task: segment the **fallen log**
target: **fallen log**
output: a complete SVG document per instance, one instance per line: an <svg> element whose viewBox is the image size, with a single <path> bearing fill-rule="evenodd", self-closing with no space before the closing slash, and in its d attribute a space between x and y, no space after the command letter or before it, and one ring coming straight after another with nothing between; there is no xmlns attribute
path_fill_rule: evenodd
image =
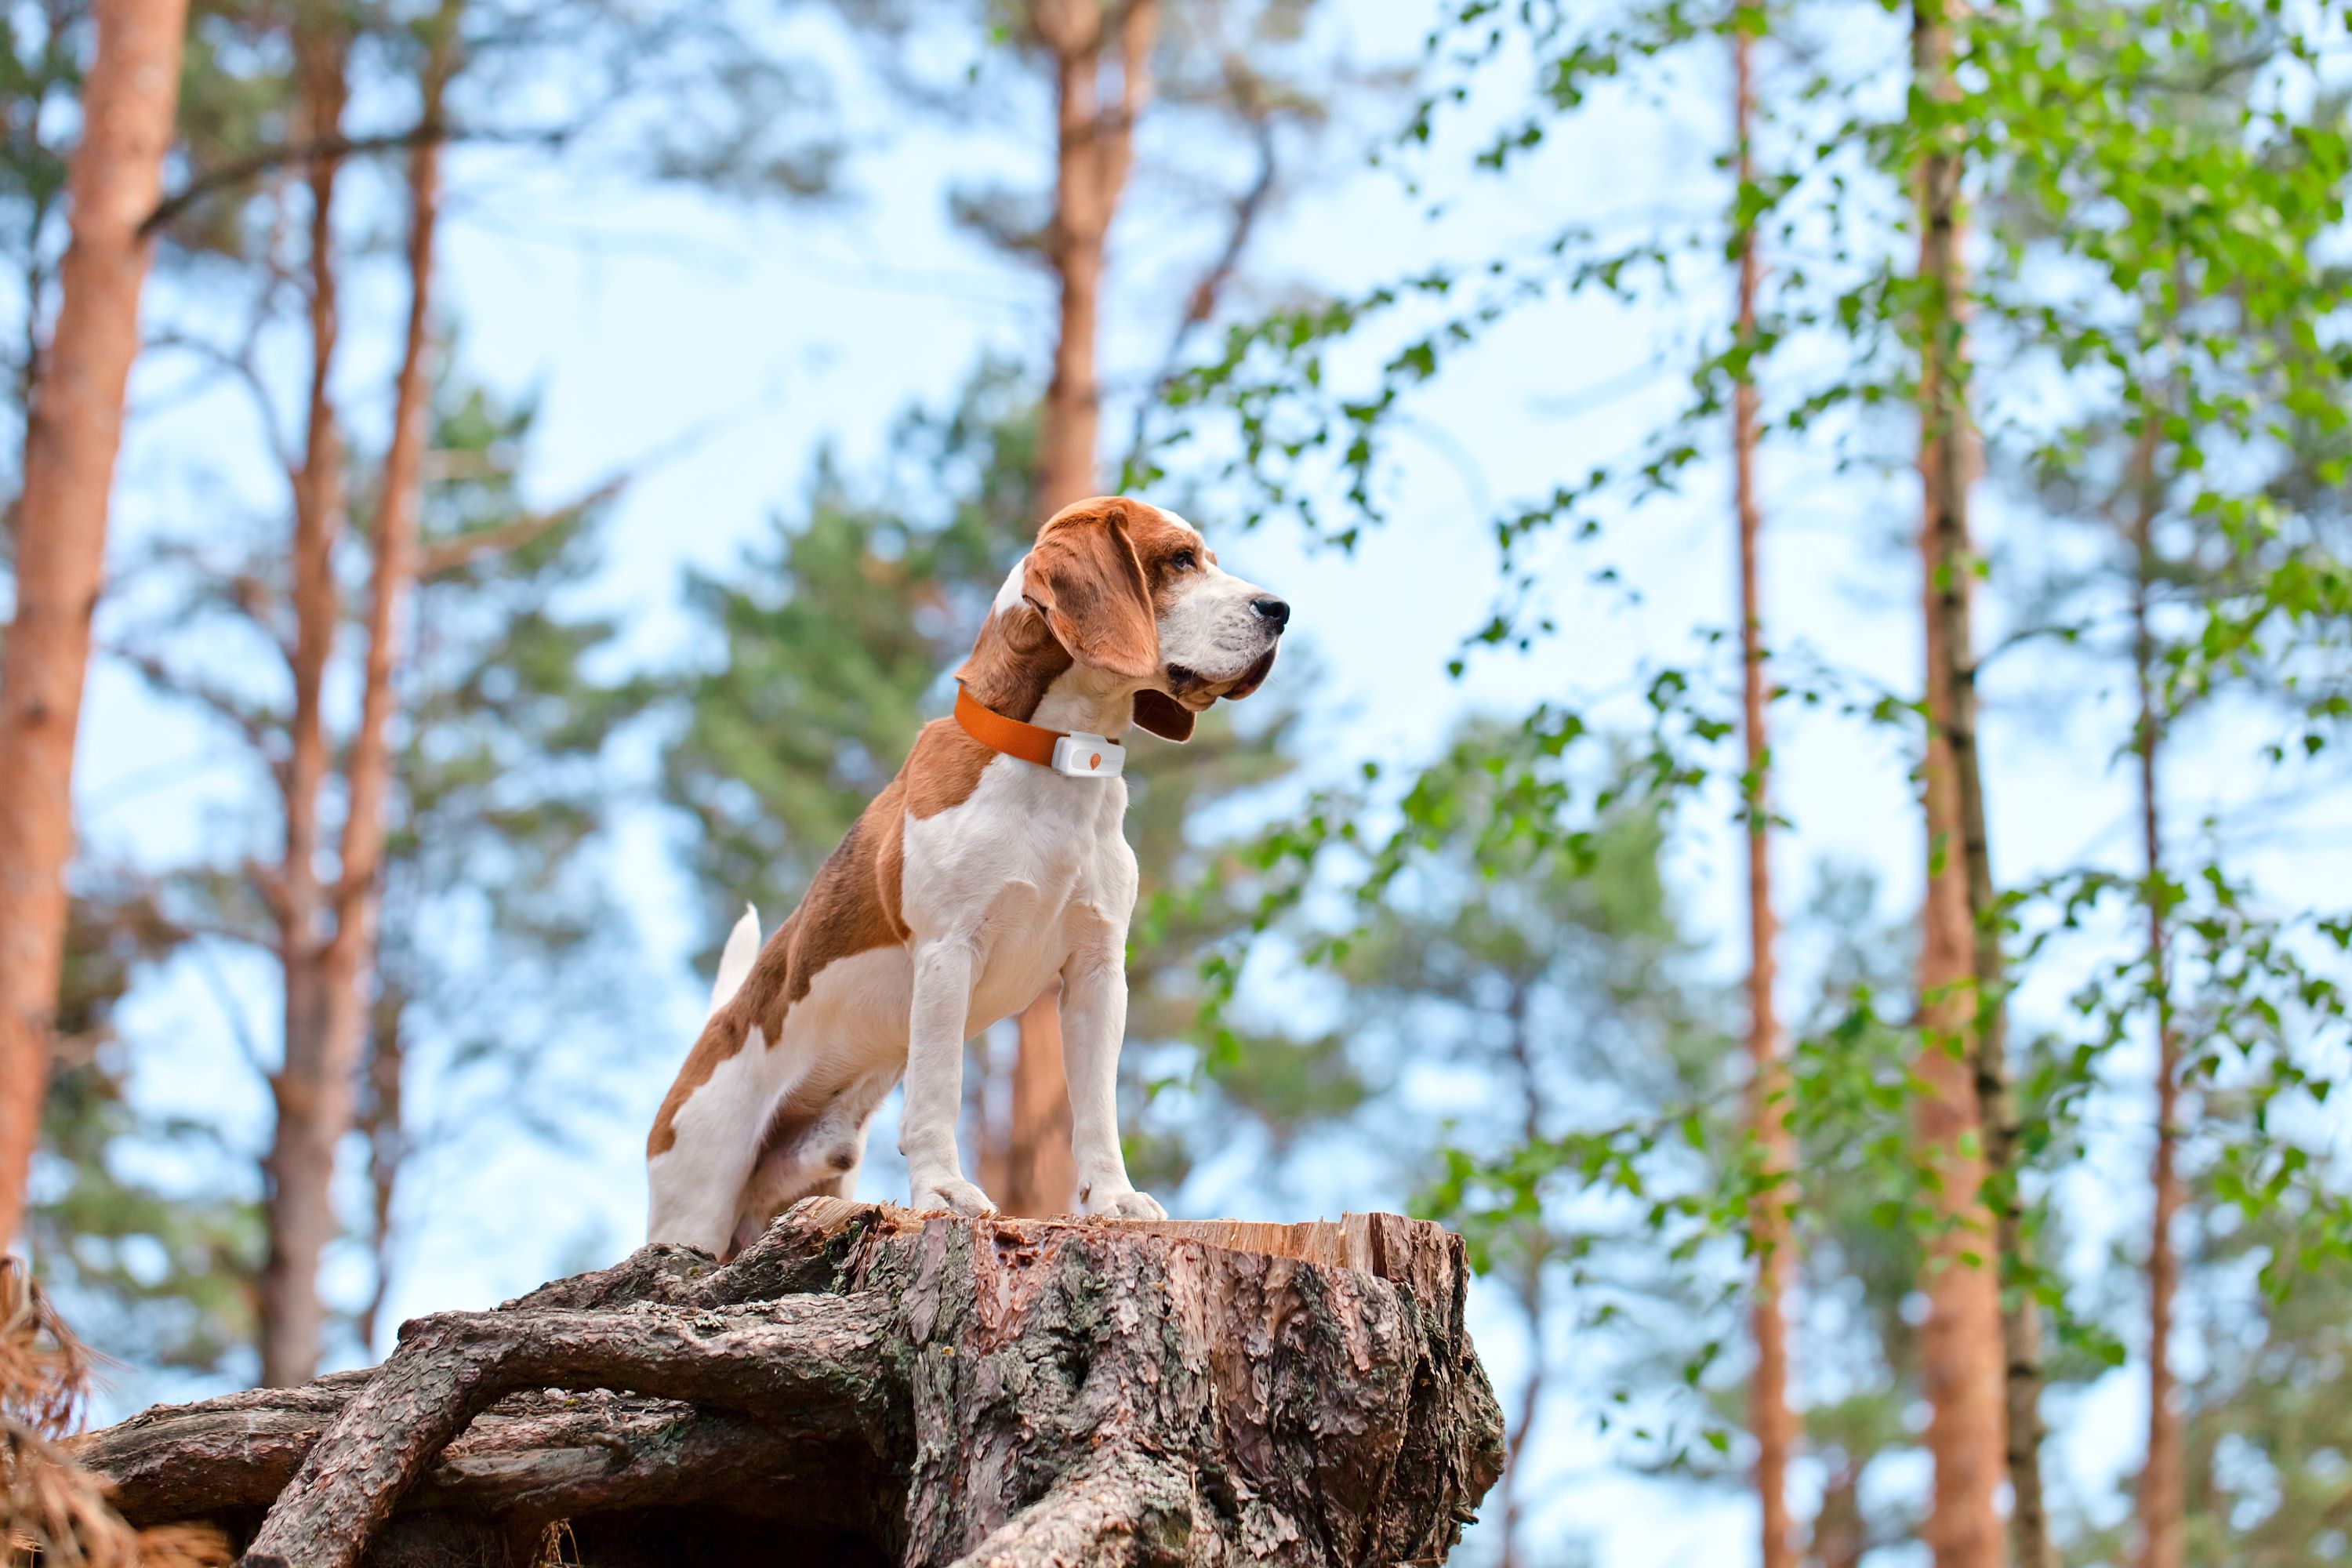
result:
<svg viewBox="0 0 2352 1568"><path fill-rule="evenodd" d="M1311 1225L975 1219L813 1197L726 1266L688 1248L646 1247L614 1268L556 1282L493 1310L414 1320L381 1368L145 1413L79 1440L78 1458L115 1483L119 1509L136 1525L205 1521L226 1530L251 1568L374 1568L425 1562L498 1568L560 1558L592 1567L732 1562L754 1552L818 1562L1018 1568L1102 1563L1381 1564L1443 1560L1501 1468L1501 1418L1463 1324L1465 1271L1460 1240L1433 1225L1379 1215Z"/></svg>

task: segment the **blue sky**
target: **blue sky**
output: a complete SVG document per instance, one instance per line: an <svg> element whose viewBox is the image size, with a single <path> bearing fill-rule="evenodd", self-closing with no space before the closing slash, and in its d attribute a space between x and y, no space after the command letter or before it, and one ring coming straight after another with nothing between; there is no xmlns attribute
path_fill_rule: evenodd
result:
<svg viewBox="0 0 2352 1568"><path fill-rule="evenodd" d="M443 268L467 373L543 401L529 477L536 499L559 501L696 431L699 437L628 490L610 527L611 566L593 595L626 615L631 655L658 664L694 657L676 589L688 568L721 569L801 494L817 451L830 445L853 469L877 461L890 418L916 400L942 405L984 353L1038 363L1052 309L1044 279L953 226L943 198L950 184L994 173L1041 180L1046 169L1043 94L1009 95L987 134L896 118L859 76L859 52L821 14L803 14L789 35L839 71L854 194L833 209L733 207L478 151L454 155ZM1486 512L1628 452L1676 405L1675 356L1719 322L1730 283L1699 271L1684 299L1629 309L1585 301L1531 309L1461 361L1421 397L1389 483L1395 521L1349 556L1311 550L1279 528L1244 536L1212 511L1192 513L1230 565L1285 593L1318 657L1309 771L1338 778L1362 760L1423 756L1463 711L1564 697L1625 712L1638 672L1664 661L1730 670L1700 639L1732 621L1727 474L1711 457L1677 497L1621 520L1583 554L1549 546L1560 633L1528 654L1486 656L1458 682L1444 668L1495 592ZM490 1134L427 1170L405 1215L405 1263L390 1317L489 1302L635 1244L643 1227L642 1130L695 1029L707 981L688 972L694 903L668 854L668 825L650 810L632 816L611 866L641 937L644 988L660 1000L645 1037L600 1044L610 1108L578 1110L575 1148ZM1700 220L1721 204L1722 79L1701 61L1649 103L1611 95L1507 180L1463 184L1438 216L1356 154L1390 114L1374 106L1338 129L1254 247L1239 310L1297 286L1347 292L1428 264L1528 244L1578 218ZM1916 514L1909 474L1785 442L1766 454L1769 616L1778 643L1898 691L1916 681L1913 570L1895 549ZM1988 735L2000 875L2007 881L2092 856L2129 865L2126 780L2110 764L2121 695L2085 677L2063 708L2024 699L2058 672L2022 659L1993 688ZM1791 903L1827 858L1874 865L1896 910L1914 897L1921 852L1898 741L1832 712L1780 716L1781 880ZM94 679L79 778L88 840L103 852L163 860L204 841L230 787L199 731L107 668ZM1608 1564L1750 1559L1746 1507L1616 1473L1563 1398L1538 1470L1538 1542L1585 1535ZM1138 195L1115 235L1106 432L1125 435L1125 405L1216 235L1154 170L1214 158L1145 125ZM118 503L121 549L213 515L217 452L250 449L251 424L224 392L176 398L177 373L144 367ZM211 1110L258 1144L267 1108L195 977L174 972L142 995L128 1025L143 1040L137 1089L151 1103ZM1735 974L1743 931L1727 800L1692 813L1674 868L1692 929L1721 934L1714 961ZM2311 901L2344 879L2343 825L2299 817L2255 857L2273 897ZM1327 5L1322 39L1364 63L1412 60L1428 17L1418 5ZM2086 1483L2127 1463L2136 1440L2135 1389L2120 1379L2092 1393L2064 1444ZM398 290L371 272L346 307L360 333L347 374L358 418L380 405ZM2248 723L2178 768L2181 822L2252 790ZM1279 1220L1315 1215L1212 1172L1171 1209ZM1480 1302L1483 1349L1507 1387L1523 1352L1491 1303ZM224 487L257 515L273 504L270 475L232 458ZM866 1173L867 1196L904 1198L885 1124ZM2094 1238L2137 1219L2129 1206L2087 1193L2080 1210ZM1397 1205L1404 1194L1333 1186L1315 1212ZM1454 182L1466 131L1423 156L1423 167ZM118 1407L193 1389L138 1378L117 1389ZM257 1022L271 1016L265 981L247 972L236 980ZM1605 560L1640 594L1580 585ZM202 310L201 298L166 281L157 310ZM2124 1137L2106 1173L2137 1170L2139 1145ZM356 1265L331 1271L331 1289L359 1289ZM2014 521L1988 495L1990 532Z"/></svg>

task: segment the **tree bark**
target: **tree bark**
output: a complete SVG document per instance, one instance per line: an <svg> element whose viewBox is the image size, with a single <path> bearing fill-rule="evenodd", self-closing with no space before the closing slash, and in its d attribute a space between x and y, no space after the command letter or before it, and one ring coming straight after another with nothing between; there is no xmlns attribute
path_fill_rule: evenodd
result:
<svg viewBox="0 0 2352 1568"><path fill-rule="evenodd" d="M561 1523L583 1563L721 1562L773 1547L779 1524L809 1560L917 1564L1270 1562L1364 1564L1443 1559L1500 1468L1500 1416L1464 1330L1461 1243L1433 1226L1378 1215L1307 1226L978 1220L811 1198L727 1267L683 1247L646 1247L615 1268L556 1283L490 1312L446 1314L411 1322L383 1368L145 1414L81 1441L79 1458L114 1481L124 1514L141 1523L207 1518L246 1542L244 1563L333 1567L398 1561L427 1534L448 1564L505 1563Z"/></svg>
<svg viewBox="0 0 2352 1568"><path fill-rule="evenodd" d="M2186 1468L2183 1425L2169 1354L2180 1263L2172 1235L2185 1195L2179 1170L2180 1042L2168 994L2168 934L2163 890L2163 848L2158 764L2162 729L2156 679L2157 654L2151 601L2157 565L2153 532L2160 495L2154 470L2158 413L2148 407L2135 458L2137 489L2135 526L2134 662L2139 710L2135 735L2145 865L2147 963L2158 1048L2156 1136L2151 1175L2153 1207L2147 1268L2149 1298L2149 1407L2147 1458L2138 1486L2138 1568L2185 1568Z"/></svg>
<svg viewBox="0 0 2352 1568"><path fill-rule="evenodd" d="M1055 205L1047 248L1058 291L1057 332L1039 434L1039 505L1045 515L1097 493L1100 406L1097 356L1108 237L1132 161L1132 129L1150 94L1150 58L1156 37L1159 0L1127 0L1118 31L1122 63L1118 97L1108 106L1100 102L1099 81L1107 36L1106 0L1034 0L1032 24L1054 58L1057 148ZM1005 1159L1009 1185L992 1196L1011 1215L1046 1215L1068 1209L1076 1184L1069 1147L1067 1095L1056 992L1049 988L1021 1014Z"/></svg>
<svg viewBox="0 0 2352 1568"><path fill-rule="evenodd" d="M1750 1079L1748 1117L1760 1170L1750 1225L1757 1272L1750 1315L1755 1360L1749 1388L1749 1426L1758 1447L1753 1474L1759 1504L1762 1568L1796 1568L1796 1541L1788 1501L1788 1467L1799 1436L1788 1396L1789 1351L1783 1300L1790 1274L1789 1212L1794 1202L1786 1060L1775 1007L1777 923L1771 891L1768 670L1762 625L1759 544L1762 521L1755 473L1759 400L1751 363L1743 358L1733 397L1734 489L1739 569L1750 968L1748 977ZM1733 28L1735 171L1742 195L1753 179L1753 33L1762 28L1757 0L1740 0ZM1753 224L1740 223L1738 235L1737 333L1742 351L1753 352L1760 268Z"/></svg>
<svg viewBox="0 0 2352 1568"><path fill-rule="evenodd" d="M1925 1536L1937 1568L1997 1568L2004 1557L1995 1493L2004 1458L2003 1320L1998 1273L1988 1255L1998 1229L1985 1205L1986 1159L1993 1154L1998 1108L1985 1100L1985 1050L1998 1051L1998 993L1981 985L1987 942L1976 877L1983 846L1980 791L1976 764L1969 610L1972 568L1966 508L1968 455L1960 320L1959 158L1937 132L1918 167L1923 310L1919 399L1927 741L1921 771L1928 860L1918 980L1922 1036L1917 1128L1935 1177L1941 1225L1928 1251L1927 1314L1920 1333L1921 1384L1931 1410L1927 1439L1936 1469ZM1915 0L1914 74L1925 95L1949 96L1952 43L1944 0Z"/></svg>
<svg viewBox="0 0 2352 1568"><path fill-rule="evenodd" d="M139 301L152 251L139 226L156 202L174 119L186 0L102 0L95 8L97 47L83 91L83 134L69 164L70 241L62 265L59 310L28 416L16 552L16 608L0 658L0 1248L18 1231L45 1095L67 912L65 876L73 843L71 776L129 371L139 349Z"/></svg>
<svg viewBox="0 0 2352 1568"><path fill-rule="evenodd" d="M261 1382L274 1386L299 1383L311 1374L320 1356L323 1315L316 1289L317 1261L337 1229L330 1193L336 1142L349 1121L352 1085L329 1057L319 809L331 757L320 694L343 608L332 565L345 504L341 437L330 385L339 335L337 258L333 232L334 198L342 160L331 153L309 163L309 322L311 359L303 463L290 478L294 516L291 556L293 639L287 655L294 700L280 776L285 835L279 864L265 884L277 924L283 987L283 1057L271 1086L275 1117L271 1148L264 1163L264 1210L269 1247L256 1294ZM297 8L293 38L298 118L304 139L324 144L337 134L347 96L348 38L340 21L314 4Z"/></svg>

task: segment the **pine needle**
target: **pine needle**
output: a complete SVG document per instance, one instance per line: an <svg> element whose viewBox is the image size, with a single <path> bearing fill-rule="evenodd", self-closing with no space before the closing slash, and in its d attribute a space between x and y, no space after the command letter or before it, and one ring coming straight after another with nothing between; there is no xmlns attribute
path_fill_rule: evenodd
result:
<svg viewBox="0 0 2352 1568"><path fill-rule="evenodd" d="M0 1534L8 1568L223 1568L232 1561L225 1536L208 1526L173 1525L139 1531L112 1509L110 1482L72 1464L57 1446L79 1424L86 1405L92 1359L19 1258L0 1257Z"/></svg>

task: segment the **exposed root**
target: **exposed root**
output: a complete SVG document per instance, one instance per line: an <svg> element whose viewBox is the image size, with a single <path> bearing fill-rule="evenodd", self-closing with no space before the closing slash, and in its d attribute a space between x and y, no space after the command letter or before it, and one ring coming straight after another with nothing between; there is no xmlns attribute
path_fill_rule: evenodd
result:
<svg viewBox="0 0 2352 1568"><path fill-rule="evenodd" d="M1111 1568L1112 1564L1160 1565L1176 1568L1189 1561L1194 1499L1190 1477L1175 1463L1149 1455L1114 1454L1066 1478L1039 1500L1009 1520L951 1568Z"/></svg>
<svg viewBox="0 0 2352 1568"><path fill-rule="evenodd" d="M751 1307L698 1311L653 1306L635 1310L448 1313L404 1324L399 1348L312 1447L245 1554L250 1568L354 1568L403 1497L458 1434L501 1396L524 1388L625 1388L798 1423L799 1428L880 1453L888 1419L885 1342L889 1328L889 1305L879 1298L808 1294Z"/></svg>
<svg viewBox="0 0 2352 1568"><path fill-rule="evenodd" d="M1425 1223L1377 1215L1305 1226L978 1219L810 1198L729 1264L678 1248L648 1247L623 1265L551 1285L490 1312L447 1313L404 1325L398 1351L375 1371L152 1412L79 1441L72 1453L121 1482L120 1508L141 1524L266 1515L246 1549L245 1568L359 1568L362 1560L478 1568L665 1568L789 1557L869 1568L1217 1568L1260 1560L1305 1568L1442 1561L1501 1468L1501 1417L1463 1328L1465 1261L1459 1240Z"/></svg>

